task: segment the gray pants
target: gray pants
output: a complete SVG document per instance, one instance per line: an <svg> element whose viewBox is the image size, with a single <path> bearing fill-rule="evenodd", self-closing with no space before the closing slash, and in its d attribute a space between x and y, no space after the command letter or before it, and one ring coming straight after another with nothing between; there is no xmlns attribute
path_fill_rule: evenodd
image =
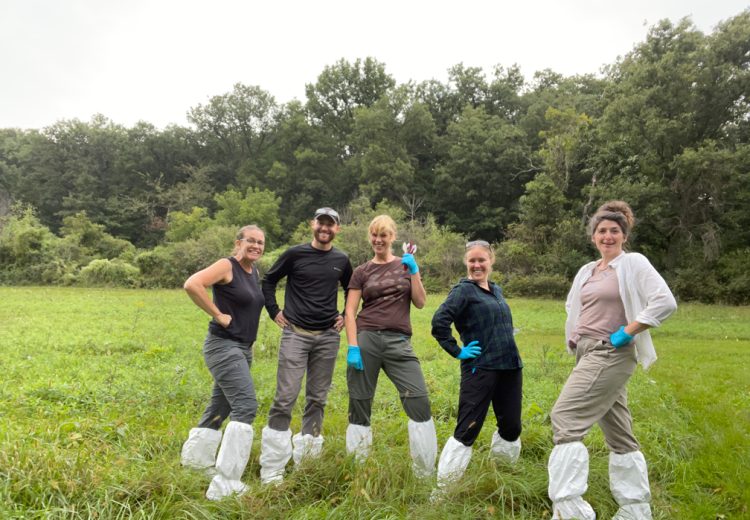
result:
<svg viewBox="0 0 750 520"><path fill-rule="evenodd" d="M569 377L550 415L553 429L553 440L556 445L566 443L581 441L587 434L594 423L598 423L605 437L606 442L611 451L617 454L624 454L639 450L639 444L632 431L632 419L627 404L627 395L626 384L635 371L637 364L635 346L631 344L616 349L611 343L582 336L576 348L576 366Z"/></svg>
<svg viewBox="0 0 750 520"><path fill-rule="evenodd" d="M231 420L248 424L252 424L255 418L258 406L252 377L250 371L253 356L252 349L252 343L242 343L232 340L222 338L208 333L204 341L203 348L204 359L207 367L214 379L212 394L198 427L218 430L226 418L231 414Z"/></svg>
<svg viewBox="0 0 750 520"><path fill-rule="evenodd" d="M276 393L268 417L268 427L278 431L285 431L289 429L293 410L300 392L303 378L307 372L305 393L306 402L302 420L302 435L310 434L317 438L322 432L322 425L327 397L332 380L340 343L340 333L332 328L316 336L312 336L295 333L289 328L284 328L279 348Z"/></svg>
<svg viewBox="0 0 750 520"><path fill-rule="evenodd" d="M389 331L359 331L357 334L358 344L362 358L363 370L347 367L347 380L349 395L349 423L358 425L370 426L371 409L381 368L396 387L406 414L416 422L430 421L431 416L430 403L426 386L420 363L411 346L409 336Z"/></svg>

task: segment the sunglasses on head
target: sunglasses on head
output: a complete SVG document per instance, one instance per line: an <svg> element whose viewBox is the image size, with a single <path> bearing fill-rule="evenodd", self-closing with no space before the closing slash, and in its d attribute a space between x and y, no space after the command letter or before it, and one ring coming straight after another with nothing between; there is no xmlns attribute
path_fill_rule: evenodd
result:
<svg viewBox="0 0 750 520"><path fill-rule="evenodd" d="M334 210L330 208L321 208L316 210L315 215L316 217L320 215L327 215L332 217L336 220L340 219L339 218L339 214Z"/></svg>
<svg viewBox="0 0 750 520"><path fill-rule="evenodd" d="M477 241L472 241L467 243L466 246L467 249L472 247L475 246L479 246L490 247L490 245L487 241L479 240Z"/></svg>

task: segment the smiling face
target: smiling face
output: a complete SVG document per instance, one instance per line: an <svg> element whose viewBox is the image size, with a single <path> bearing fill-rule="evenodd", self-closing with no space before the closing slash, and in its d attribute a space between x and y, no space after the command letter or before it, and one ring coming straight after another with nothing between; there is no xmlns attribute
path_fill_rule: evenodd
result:
<svg viewBox="0 0 750 520"><path fill-rule="evenodd" d="M623 244L627 241L627 237L618 223L610 220L602 220L597 226L592 237L592 241L603 256L609 258L613 258L619 255L623 249Z"/></svg>
<svg viewBox="0 0 750 520"><path fill-rule="evenodd" d="M252 262L257 261L264 252L265 242L264 232L257 230L251 229L245 231L244 234L243 239L236 241L237 252L236 257L239 256L240 261L244 260Z"/></svg>
<svg viewBox="0 0 750 520"><path fill-rule="evenodd" d="M491 272L492 261L491 254L485 247L479 246L473 246L467 250L465 259L468 270L468 277L473 280L483 285L486 283Z"/></svg>
<svg viewBox="0 0 750 520"><path fill-rule="evenodd" d="M372 230L369 236L369 239L374 252L377 255L386 255L391 249L391 245L396 236L397 235L386 230Z"/></svg>
<svg viewBox="0 0 750 520"><path fill-rule="evenodd" d="M312 226L314 237L319 244L326 245L331 243L339 231L341 229L329 215L321 215L312 221Z"/></svg>

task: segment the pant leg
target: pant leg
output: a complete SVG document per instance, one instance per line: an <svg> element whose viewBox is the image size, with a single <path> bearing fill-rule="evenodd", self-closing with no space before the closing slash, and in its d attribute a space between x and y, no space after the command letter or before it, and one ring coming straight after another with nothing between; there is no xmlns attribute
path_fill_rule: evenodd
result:
<svg viewBox="0 0 750 520"><path fill-rule="evenodd" d="M431 413L429 395L419 360L415 354L411 345L409 336L387 331L378 332L382 339L383 345L383 369L387 376L397 388L402 405L407 415L413 421L421 423L431 420Z"/></svg>
<svg viewBox="0 0 750 520"><path fill-rule="evenodd" d="M551 413L551 419L553 430L553 443L560 444L581 441L587 434L591 427L609 411L618 399L636 368L635 347L630 345L618 349L607 343L583 336L577 345L578 362L568 379Z"/></svg>
<svg viewBox="0 0 750 520"><path fill-rule="evenodd" d="M370 426L370 421L372 405L382 364L382 351L380 342L376 332L368 331L358 331L357 339L362 359L363 370L347 367L347 382L349 397L349 423L362 426Z"/></svg>
<svg viewBox="0 0 750 520"><path fill-rule="evenodd" d="M219 430L225 419L230 416L231 408L229 402L224 395L220 385L214 381L210 400L197 427L200 428L210 428L215 430Z"/></svg>
<svg viewBox="0 0 750 520"><path fill-rule="evenodd" d="M521 419L522 411L522 368L508 370L497 370L497 383L493 395L492 402L497 421L497 431L501 438L510 442L516 441L520 436L522 429Z"/></svg>
<svg viewBox="0 0 750 520"><path fill-rule="evenodd" d="M308 357L313 345L314 337L295 333L289 328L284 328L282 334L278 356L276 393L268 417L268 426L274 430L284 432L288 430L291 420L292 412L297 400L308 363Z"/></svg>
<svg viewBox="0 0 750 520"><path fill-rule="evenodd" d="M302 435L310 434L316 437L321 435L327 397L331 385L336 361L340 345L340 333L332 328L314 338L314 346L309 355L307 365L306 392L306 402L302 420Z"/></svg>
<svg viewBox="0 0 750 520"><path fill-rule="evenodd" d="M226 404L229 404L231 420L248 424L252 424L255 418L258 406L252 377L250 373L250 364L252 360L251 345L239 343L235 341L217 337L209 334L204 343L204 360L215 381L214 394L200 424L208 421L207 427L214 425L217 429L226 417ZM216 407L211 407L212 402Z"/></svg>
<svg viewBox="0 0 750 520"><path fill-rule="evenodd" d="M497 379L495 371L477 368L474 372L470 371L462 373L459 395L459 404L457 425L454 434L455 439L468 447L472 446L480 432L490 406L494 392Z"/></svg>
<svg viewBox="0 0 750 520"><path fill-rule="evenodd" d="M605 437L605 441L612 452L619 455L623 455L639 450L640 446L633 433L632 426L632 418L629 410L627 406L627 389L623 388L621 393L617 400L607 413L598 421L598 423Z"/></svg>

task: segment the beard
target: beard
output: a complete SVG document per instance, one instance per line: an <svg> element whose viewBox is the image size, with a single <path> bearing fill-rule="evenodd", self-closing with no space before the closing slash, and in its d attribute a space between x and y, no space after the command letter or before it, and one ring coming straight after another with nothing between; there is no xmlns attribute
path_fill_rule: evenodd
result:
<svg viewBox="0 0 750 520"><path fill-rule="evenodd" d="M318 230L314 230L314 236L317 241L322 244L327 244L331 242L332 242L336 235L332 232L328 232L326 236L321 236L322 231Z"/></svg>

